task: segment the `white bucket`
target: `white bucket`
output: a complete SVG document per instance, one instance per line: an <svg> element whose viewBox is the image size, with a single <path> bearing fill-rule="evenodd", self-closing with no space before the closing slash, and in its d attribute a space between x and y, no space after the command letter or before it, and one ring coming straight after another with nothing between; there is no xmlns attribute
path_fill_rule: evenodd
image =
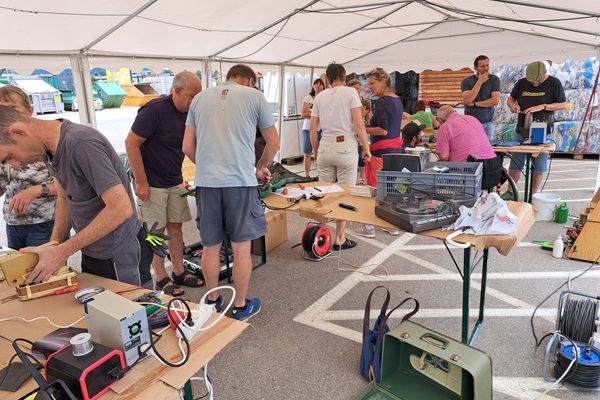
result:
<svg viewBox="0 0 600 400"><path fill-rule="evenodd" d="M554 218L554 214L556 205L561 201L561 197L555 194L549 193L535 193L532 197L532 205L537 208L536 221L552 221Z"/></svg>

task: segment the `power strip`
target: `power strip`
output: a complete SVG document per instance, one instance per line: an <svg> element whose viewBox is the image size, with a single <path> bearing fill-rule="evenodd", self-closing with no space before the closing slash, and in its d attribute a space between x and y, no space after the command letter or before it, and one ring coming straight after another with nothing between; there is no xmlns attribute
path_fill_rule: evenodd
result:
<svg viewBox="0 0 600 400"><path fill-rule="evenodd" d="M192 339L195 335L201 331L200 329L203 327L210 318L215 310L214 305L203 304L199 304L196 308L192 310L193 317L193 324L190 326L186 325L183 320L179 325L188 341ZM176 332L178 338L182 338L182 334L178 328Z"/></svg>

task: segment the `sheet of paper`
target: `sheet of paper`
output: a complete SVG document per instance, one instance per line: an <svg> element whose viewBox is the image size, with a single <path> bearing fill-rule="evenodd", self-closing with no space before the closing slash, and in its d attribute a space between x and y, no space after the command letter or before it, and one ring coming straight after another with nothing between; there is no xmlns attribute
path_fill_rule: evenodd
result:
<svg viewBox="0 0 600 400"><path fill-rule="evenodd" d="M289 187L287 194L283 194L284 188L278 189L274 194L287 198L298 198L304 195L309 198L313 195L317 196L324 195L328 193L336 193L345 191L340 186L333 184L335 185L322 186L306 187L305 189L301 189L297 187Z"/></svg>

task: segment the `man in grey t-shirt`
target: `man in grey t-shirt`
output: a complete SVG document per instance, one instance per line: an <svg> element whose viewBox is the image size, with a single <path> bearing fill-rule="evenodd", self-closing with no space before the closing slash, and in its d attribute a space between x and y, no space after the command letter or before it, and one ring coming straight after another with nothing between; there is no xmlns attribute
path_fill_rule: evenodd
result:
<svg viewBox="0 0 600 400"><path fill-rule="evenodd" d="M499 104L500 96L500 81L497 76L489 73L489 58L484 55L480 55L474 61L475 74L464 79L461 83L461 88L463 100L465 107L465 115L470 115L478 119L482 124L490 141L494 140L494 134L495 126L493 121L494 113L494 107Z"/></svg>
<svg viewBox="0 0 600 400"><path fill-rule="evenodd" d="M54 226L51 240L61 240L72 227L77 233L66 241L56 246L26 248L21 251L38 254L40 260L28 277L28 282L47 280L66 263L68 257L78 251L82 250L82 271L136 285L148 284L151 280L149 269L152 254L138 220L133 212L134 203L127 176L119 157L106 138L97 130L65 120L40 120L23 115L6 106L0 106L0 162L8 163L15 168L38 161L46 161L55 178L57 185L57 197Z"/></svg>
<svg viewBox="0 0 600 400"><path fill-rule="evenodd" d="M251 240L263 236L267 230L257 186L257 178L262 180L271 176L268 167L279 148L279 140L273 117L263 94L254 88L257 74L246 65L237 64L228 71L227 80L222 86L206 89L194 98L188 113L182 151L196 164L197 203L200 233L203 245L202 268L208 290L215 288L218 284L220 247L226 236L230 239L234 257L233 276L236 292L232 317L244 321L260 311L261 303L258 298L246 299L252 268L250 246ZM254 144L258 126L267 143L255 170ZM221 312L222 296L215 292L208 294L208 302L215 304L216 311Z"/></svg>

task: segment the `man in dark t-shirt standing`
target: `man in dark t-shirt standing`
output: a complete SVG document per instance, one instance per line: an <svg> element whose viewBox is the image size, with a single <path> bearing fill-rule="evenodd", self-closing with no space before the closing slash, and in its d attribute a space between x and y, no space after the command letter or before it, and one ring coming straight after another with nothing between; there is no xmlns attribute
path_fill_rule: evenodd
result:
<svg viewBox="0 0 600 400"><path fill-rule="evenodd" d="M28 282L48 280L58 269L65 265L69 256L80 250L82 251L82 271L136 285L147 285L151 282L150 265L152 253L138 219L133 211L134 203L127 176L119 157L104 135L92 128L62 120L39 120L20 113L7 106L0 106L0 161L9 163L14 168L40 161L46 162L57 183L57 195L55 219L51 240L61 241L73 226L77 234L56 246L24 248L20 251L39 254L38 264L28 276Z"/></svg>
<svg viewBox="0 0 600 400"><path fill-rule="evenodd" d="M518 80L507 100L507 104L511 111L520 114L519 118L523 118L528 114L532 114L533 120L547 121L549 133L553 127L553 117L554 111L566 110L566 97L561 83L557 78L547 75L545 64L541 61L536 61L529 64L526 69L526 77ZM532 194L536 193L540 188L544 173L547 172L548 154L544 153L535 158L533 170ZM516 183L520 179L525 162L525 153L512 153L509 173ZM514 198L509 186L509 190L501 196L506 200L510 200ZM522 132L516 132L517 140L523 141Z"/></svg>
<svg viewBox="0 0 600 400"><path fill-rule="evenodd" d="M472 116L479 120L482 124L490 141L494 140L494 134L495 126L493 121L494 113L494 107L500 102L500 81L497 76L489 73L489 58L484 55L480 55L474 61L475 74L464 79L461 83L461 89L465 110L464 114Z"/></svg>
<svg viewBox="0 0 600 400"><path fill-rule="evenodd" d="M168 242L173 269L171 278L166 274L163 257L155 255L152 263L155 274L157 288L170 295L181 296L184 291L175 284L196 287L201 286L203 281L185 270L183 263L183 243L182 224L192 219L187 199L181 196L185 191L182 174L182 165L184 158L182 147L186 118L192 100L202 89L201 82L195 74L185 71L177 74L174 79L170 95L153 100L140 108L125 143L128 156L135 180L135 191L138 198L138 212L140 219L150 226L157 223L157 230L162 231L166 228L167 233L171 238Z"/></svg>

